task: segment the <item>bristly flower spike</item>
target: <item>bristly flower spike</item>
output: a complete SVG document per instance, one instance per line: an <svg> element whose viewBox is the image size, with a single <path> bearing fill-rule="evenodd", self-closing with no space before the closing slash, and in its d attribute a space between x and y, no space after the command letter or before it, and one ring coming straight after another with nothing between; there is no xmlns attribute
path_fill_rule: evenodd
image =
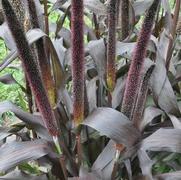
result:
<svg viewBox="0 0 181 180"><path fill-rule="evenodd" d="M112 92L114 90L116 77L115 69L116 53L116 32L117 16L117 12L116 14L117 8L117 0L110 0L108 8L108 34L107 51L107 86L109 91Z"/></svg>
<svg viewBox="0 0 181 180"><path fill-rule="evenodd" d="M141 85L139 91L136 102L132 115L132 120L135 126L139 129L140 127L141 122L145 106L147 98L149 82L151 76L154 69L155 65L152 65L147 71L144 76L142 82L141 80Z"/></svg>
<svg viewBox="0 0 181 180"><path fill-rule="evenodd" d="M128 74L125 90L122 103L121 112L124 113L129 119L132 115L132 112L136 102L136 99L140 85L141 78L141 74L143 69L144 60L146 56L146 51L150 37L152 32L152 28L154 23L155 15L157 11L158 6L160 2L160 0L154 0L154 1L151 6L148 10L141 29L137 42L133 55L133 56L130 68Z"/></svg>
<svg viewBox="0 0 181 180"><path fill-rule="evenodd" d="M83 26L84 22L83 17L83 0L72 0L71 3L71 29L72 53L72 70L73 90L73 110L74 126L78 126L83 120L84 116L84 79L85 81L84 74L84 33Z"/></svg>
<svg viewBox="0 0 181 180"><path fill-rule="evenodd" d="M122 30L121 35L121 40L124 40L129 34L129 0L121 0L121 4L120 8L121 6L120 12L121 10L121 32Z"/></svg>
<svg viewBox="0 0 181 180"><path fill-rule="evenodd" d="M10 30L12 34L16 44L20 59L21 59L23 66L24 69L31 88L36 100L38 108L42 115L44 123L47 128L49 132L52 136L56 136L58 135L58 131L56 127L55 117L52 111L46 92L42 82L40 74L35 62L35 60L23 30L22 27L19 22L8 0L2 0L2 4L4 13Z"/></svg>
<svg viewBox="0 0 181 180"><path fill-rule="evenodd" d="M25 6L23 1L21 0L9 0L10 3L19 21L22 27L23 25L24 27L25 20L26 16L25 18L26 15Z"/></svg>
<svg viewBox="0 0 181 180"><path fill-rule="evenodd" d="M55 101L56 97L55 96L55 88L53 80L51 74L51 68L49 63L48 60L45 50L45 48L44 44L43 39L38 39L40 40L36 41L36 46L38 63L40 67L41 76L44 84L47 91L47 92L51 106L54 107L55 105ZM28 6L30 17L31 24L33 28L40 28L39 21L38 23L38 18L36 10L36 6L34 0L27 0L28 4Z"/></svg>

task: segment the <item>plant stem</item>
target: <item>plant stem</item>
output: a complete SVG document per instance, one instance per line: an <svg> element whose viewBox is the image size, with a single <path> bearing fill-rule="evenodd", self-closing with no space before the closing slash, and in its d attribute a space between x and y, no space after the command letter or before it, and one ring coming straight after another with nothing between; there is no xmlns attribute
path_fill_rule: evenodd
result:
<svg viewBox="0 0 181 180"><path fill-rule="evenodd" d="M48 36L49 34L49 26L48 13L48 1L47 0L43 0L44 6L44 11L45 25L45 32Z"/></svg>
<svg viewBox="0 0 181 180"><path fill-rule="evenodd" d="M69 179L68 178L68 176L65 164L65 157L62 155L59 160L60 162L60 164L62 168L63 173L65 180Z"/></svg>
<svg viewBox="0 0 181 180"><path fill-rule="evenodd" d="M61 147L59 143L59 140L57 136L53 136L54 143L57 151L60 156L59 161L60 165L62 169L65 180L67 180L67 172L65 164L65 158L61 151Z"/></svg>
<svg viewBox="0 0 181 180"><path fill-rule="evenodd" d="M116 152L115 157L113 169L111 177L111 180L115 180L116 179L116 175L119 165L119 163L118 162L121 154L125 149L124 145L120 144L116 144L115 149L116 147Z"/></svg>
<svg viewBox="0 0 181 180"><path fill-rule="evenodd" d="M32 115L33 112L33 108L32 110L33 103L32 94L30 86L27 78L25 74L26 88L26 94L28 103L29 111Z"/></svg>
<svg viewBox="0 0 181 180"><path fill-rule="evenodd" d="M108 93L108 106L111 107L112 107L112 95L109 91Z"/></svg>
<svg viewBox="0 0 181 180"><path fill-rule="evenodd" d="M63 17L61 17L57 20L56 24L57 22L57 27L55 33L55 39L58 38L58 34L59 32L62 28L67 16L69 15L71 6L69 6L64 13Z"/></svg>

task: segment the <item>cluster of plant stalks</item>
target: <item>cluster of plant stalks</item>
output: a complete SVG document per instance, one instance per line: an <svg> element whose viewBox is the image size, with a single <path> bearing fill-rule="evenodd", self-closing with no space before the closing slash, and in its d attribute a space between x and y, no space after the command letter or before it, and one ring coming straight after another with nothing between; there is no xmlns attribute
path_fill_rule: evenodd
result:
<svg viewBox="0 0 181 180"><path fill-rule="evenodd" d="M174 12L172 16L168 1L153 0L149 4L147 1L111 0L105 2L97 0L86 1L86 0L57 1L49 8L48 1L23 0L1 0L5 22L0 26L0 30L8 31L9 35L5 33L1 35L10 52L0 65L0 71L4 71L18 56L20 68L24 71L25 87L15 79L11 73L0 77L0 82L7 84L17 84L22 91L27 105L27 112L11 102L0 102L0 112L2 116L10 110L18 118L18 123L0 128L0 139L2 143L0 147L0 168L3 180L13 177L17 179L32 179L36 178L42 180L92 179L97 180L135 179L139 180L144 179L156 180L163 179L180 179L181 173L177 167L181 165L179 161L181 150L180 140L181 130L181 115L179 102L180 90L180 35L176 34L179 12L180 0L176 0L174 7ZM51 16L54 12L58 14L56 23L51 21ZM165 168L164 173L158 170ZM92 25L88 22L92 20Z"/></svg>

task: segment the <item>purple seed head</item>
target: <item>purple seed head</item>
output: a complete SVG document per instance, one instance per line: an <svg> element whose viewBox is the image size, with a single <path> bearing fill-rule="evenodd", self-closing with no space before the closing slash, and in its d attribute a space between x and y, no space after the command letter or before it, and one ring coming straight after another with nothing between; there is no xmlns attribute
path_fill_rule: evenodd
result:
<svg viewBox="0 0 181 180"><path fill-rule="evenodd" d="M83 120L84 114L84 43L83 18L83 0L72 0L71 3L71 24L72 52L72 69L73 89L73 109L74 125L76 126L80 124Z"/></svg>
<svg viewBox="0 0 181 180"><path fill-rule="evenodd" d="M36 6L34 0L27 0L28 4L28 8L30 16L30 20L31 22L32 28L40 28L40 27L37 14L36 10Z"/></svg>
<svg viewBox="0 0 181 180"><path fill-rule="evenodd" d="M130 68L128 74L125 90L124 94L123 99L121 110L128 118L130 118L134 107L136 102L136 98L138 93L138 90L140 86L141 76L142 71L145 57L146 55L146 51L148 44L152 31L152 29L154 22L155 15L157 11L157 7L158 7L160 1L158 0L154 0L153 4L151 6L147 12L143 23L142 26L137 42L133 55L133 56Z"/></svg>
<svg viewBox="0 0 181 180"><path fill-rule="evenodd" d="M34 57L30 48L27 40L25 36L24 31L17 18L10 4L7 0L2 0L2 4L4 13L10 30L15 41L19 55L19 56L21 60L28 80L38 106L38 108L42 115L45 125L52 136L56 136L58 133L58 131L55 124L55 118L50 105L45 89L43 85L39 71L36 65Z"/></svg>
<svg viewBox="0 0 181 180"><path fill-rule="evenodd" d="M54 83L51 74L51 67L50 67L46 53L43 39L38 39L40 40L37 40L35 44L36 44L37 58L40 69L41 75L45 88L47 91L49 99L50 102L52 107L56 106L55 105L55 92ZM40 27L36 10L36 6L34 0L27 0L28 4L28 6L30 17L31 24L33 28L40 28Z"/></svg>
<svg viewBox="0 0 181 180"><path fill-rule="evenodd" d="M108 34L107 51L107 85L109 90L112 91L114 90L115 85L116 75L115 71L116 71L115 67L116 51L116 33L117 15L116 11L117 9L117 0L111 0L108 9Z"/></svg>
<svg viewBox="0 0 181 180"><path fill-rule="evenodd" d="M24 26L25 19L26 13L24 3L22 0L9 0L10 3L19 21L22 27Z"/></svg>
<svg viewBox="0 0 181 180"><path fill-rule="evenodd" d="M144 76L143 80L141 82L140 88L138 94L135 107L132 114L132 120L136 127L139 128L140 123L142 119L142 117L144 110L147 97L148 88L149 80L151 76L154 69L155 65L152 65L147 71Z"/></svg>
<svg viewBox="0 0 181 180"><path fill-rule="evenodd" d="M129 34L129 0L121 0L120 4L121 18L121 40L124 40Z"/></svg>

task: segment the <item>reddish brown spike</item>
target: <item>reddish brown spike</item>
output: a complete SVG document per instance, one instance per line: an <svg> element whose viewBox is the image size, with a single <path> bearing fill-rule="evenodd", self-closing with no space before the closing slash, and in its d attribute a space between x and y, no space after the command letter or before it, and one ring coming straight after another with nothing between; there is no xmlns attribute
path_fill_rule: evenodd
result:
<svg viewBox="0 0 181 180"><path fill-rule="evenodd" d="M40 40L36 41L36 47L38 59L38 63L39 65L42 78L44 84L48 94L49 100L51 104L52 107L56 106L55 105L55 88L53 80L51 74L51 68L49 63L48 60L45 50L44 42L43 39L38 39ZM39 21L38 23L38 18L36 10L36 6L34 0L28 0L28 5L31 22L33 28L40 28Z"/></svg>
<svg viewBox="0 0 181 180"><path fill-rule="evenodd" d="M28 8L31 22L32 28L40 28L39 21L38 23L38 18L36 10L36 6L34 0L27 0L28 4Z"/></svg>
<svg viewBox="0 0 181 180"><path fill-rule="evenodd" d="M133 122L138 129L141 121L144 110L147 97L148 90L148 86L149 80L153 71L155 66L153 64L147 71L144 76L143 80L142 80L138 95L135 107L133 113L132 118Z"/></svg>
<svg viewBox="0 0 181 180"><path fill-rule="evenodd" d="M24 2L21 0L9 0L10 3L17 17L20 22L21 26L23 27L25 20L26 13L25 8Z"/></svg>
<svg viewBox="0 0 181 180"><path fill-rule="evenodd" d="M121 9L120 7L121 15L121 40L124 40L129 34L129 0L121 0L120 5Z"/></svg>
<svg viewBox="0 0 181 180"><path fill-rule="evenodd" d="M2 0L2 4L4 13L10 30L12 34L16 44L18 52L24 68L27 78L29 82L37 103L39 111L40 111L43 117L43 120L49 132L52 136L57 136L58 132L58 131L55 124L55 118L50 105L47 95L40 76L39 71L36 65L35 60L33 56L27 40L25 36L24 32L10 4L7 0Z"/></svg>
<svg viewBox="0 0 181 180"><path fill-rule="evenodd" d="M108 89L112 92L114 90L115 84L116 75L115 70L116 72L115 68L116 50L116 29L117 19L117 15L116 11L117 9L116 4L117 6L117 0L111 0L108 9L108 35L107 52L107 83Z"/></svg>
<svg viewBox="0 0 181 180"><path fill-rule="evenodd" d="M74 125L76 126L80 124L83 120L84 114L84 43L83 18L83 0L72 0L71 3L71 18L72 46L72 69L73 89L73 107Z"/></svg>
<svg viewBox="0 0 181 180"><path fill-rule="evenodd" d="M143 69L144 60L146 55L146 51L151 34L154 21L155 15L157 11L157 7L158 7L160 1L158 0L154 0L154 1L149 9L146 14L146 16L143 23L140 34L139 35L136 46L134 51L132 60L130 68L128 74L125 90L124 94L123 99L121 110L126 116L130 118L132 114L133 109L135 105L136 99L140 85L142 69Z"/></svg>

